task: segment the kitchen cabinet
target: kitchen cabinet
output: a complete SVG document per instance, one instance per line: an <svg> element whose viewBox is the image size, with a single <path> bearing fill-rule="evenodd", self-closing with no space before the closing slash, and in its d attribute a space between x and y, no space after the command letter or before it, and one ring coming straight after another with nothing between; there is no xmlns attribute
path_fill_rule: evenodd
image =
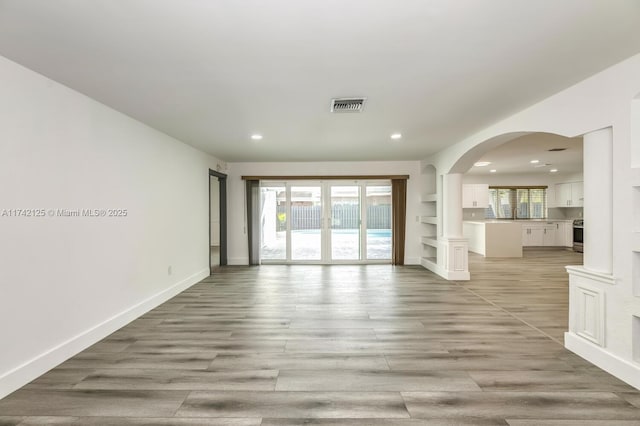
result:
<svg viewBox="0 0 640 426"><path fill-rule="evenodd" d="M559 222L555 225L557 226L556 233L556 246L567 247L572 247L573 243L573 226L572 222Z"/></svg>
<svg viewBox="0 0 640 426"><path fill-rule="evenodd" d="M487 208L489 205L489 189L488 184L462 184L463 203L462 208Z"/></svg>
<svg viewBox="0 0 640 426"><path fill-rule="evenodd" d="M572 223L568 222L522 222L522 242L523 246L549 246L568 247L572 245L573 235Z"/></svg>
<svg viewBox="0 0 640 426"><path fill-rule="evenodd" d="M564 244L562 244L566 247L573 247L574 237L573 222L568 222L570 223L565 223L565 229Z"/></svg>
<svg viewBox="0 0 640 426"><path fill-rule="evenodd" d="M532 226L527 226L523 227L523 246L544 246L544 238L543 240L544 231L543 227L537 225Z"/></svg>
<svg viewBox="0 0 640 426"><path fill-rule="evenodd" d="M584 195L583 182L572 182L568 183L559 183L555 185L555 207L583 207Z"/></svg>
<svg viewBox="0 0 640 426"><path fill-rule="evenodd" d="M556 226L557 225L554 224L550 225L545 225L543 228L543 246L555 246L556 244Z"/></svg>

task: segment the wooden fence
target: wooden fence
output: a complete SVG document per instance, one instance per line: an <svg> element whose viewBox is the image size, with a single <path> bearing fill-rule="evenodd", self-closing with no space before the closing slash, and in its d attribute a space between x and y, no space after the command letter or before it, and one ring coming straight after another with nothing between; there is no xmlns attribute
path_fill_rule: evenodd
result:
<svg viewBox="0 0 640 426"><path fill-rule="evenodd" d="M319 229L321 226L321 206L291 206L291 230L302 230ZM359 228L360 220L360 209L358 205L339 204L332 207L332 229L355 229ZM391 205L372 205L367 207L367 229L391 229ZM278 206L277 213L277 229L281 231L286 229L286 215L284 206Z"/></svg>

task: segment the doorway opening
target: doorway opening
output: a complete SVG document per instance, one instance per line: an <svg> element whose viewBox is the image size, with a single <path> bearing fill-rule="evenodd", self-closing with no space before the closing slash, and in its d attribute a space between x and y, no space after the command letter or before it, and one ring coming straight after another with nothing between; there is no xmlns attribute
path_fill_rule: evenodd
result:
<svg viewBox="0 0 640 426"><path fill-rule="evenodd" d="M226 183L227 175L210 169L209 172L209 250L210 270L212 274L218 267L227 265L227 223L226 206L227 202L226 198Z"/></svg>

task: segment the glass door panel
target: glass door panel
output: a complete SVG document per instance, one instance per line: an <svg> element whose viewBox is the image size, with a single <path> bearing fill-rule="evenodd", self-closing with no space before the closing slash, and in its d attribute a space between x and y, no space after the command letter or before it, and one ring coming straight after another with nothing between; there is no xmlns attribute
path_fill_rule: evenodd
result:
<svg viewBox="0 0 640 426"><path fill-rule="evenodd" d="M282 186L261 186L261 216L260 220L261 230L261 259L268 260L287 260L286 245L287 220L286 207L286 187Z"/></svg>
<svg viewBox="0 0 640 426"><path fill-rule="evenodd" d="M391 199L391 185L366 186L366 245L367 249L366 258L370 260L391 260L392 235L391 212L392 212Z"/></svg>
<svg viewBox="0 0 640 426"><path fill-rule="evenodd" d="M385 181L355 183L351 181L299 182L262 182L261 187L261 214L260 218L261 236L261 259L269 263L337 263L388 262L392 256L392 232L391 185Z"/></svg>
<svg viewBox="0 0 640 426"><path fill-rule="evenodd" d="M290 204L291 254L291 260L309 260L318 261L322 260L322 188L319 186L291 186Z"/></svg>
<svg viewBox="0 0 640 426"><path fill-rule="evenodd" d="M360 186L331 186L330 194L331 194L330 206L331 210L331 260L358 260L361 258L360 253L361 224L360 205Z"/></svg>

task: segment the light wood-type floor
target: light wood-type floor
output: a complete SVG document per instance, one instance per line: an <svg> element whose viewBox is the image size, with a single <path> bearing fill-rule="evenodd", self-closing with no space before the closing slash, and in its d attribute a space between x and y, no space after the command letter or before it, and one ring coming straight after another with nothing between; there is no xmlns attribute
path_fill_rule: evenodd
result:
<svg viewBox="0 0 640 426"><path fill-rule="evenodd" d="M557 250L526 250L524 259L487 259L471 255L472 282L446 282L420 267L364 266L289 266L227 267L0 401L0 425L369 425L480 425L545 426L640 425L640 393L561 347L567 323L567 277L563 265L582 263L581 254Z"/></svg>

